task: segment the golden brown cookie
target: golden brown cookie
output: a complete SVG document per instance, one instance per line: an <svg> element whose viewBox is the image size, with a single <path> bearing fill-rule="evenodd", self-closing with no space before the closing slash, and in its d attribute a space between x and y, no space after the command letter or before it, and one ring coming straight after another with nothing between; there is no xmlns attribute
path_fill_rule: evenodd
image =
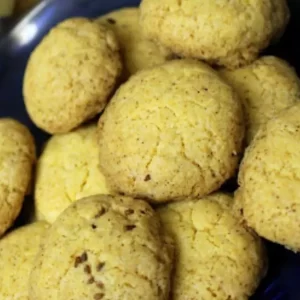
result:
<svg viewBox="0 0 300 300"><path fill-rule="evenodd" d="M286 247L295 251L300 251L300 231L299 233L300 221L299 217L300 211L300 156L299 152L300 142L300 103L285 110L261 127L247 151L243 160L239 174L239 183L240 187L235 196L236 205L247 224L251 227L261 236L269 240L283 245Z"/></svg>
<svg viewBox="0 0 300 300"><path fill-rule="evenodd" d="M300 81L294 69L286 62L274 56L266 56L260 58L252 64L242 68L230 71L226 70L220 71L221 75L226 79L228 83L232 85L239 95L244 104L247 127L246 139L248 144L251 142L261 125L275 116L280 111L300 101Z"/></svg>
<svg viewBox="0 0 300 300"><path fill-rule="evenodd" d="M228 85L206 64L190 60L175 60L151 69L141 71L129 79L116 93L99 121L100 166L113 191L136 197L146 198L158 202L180 200L190 196L204 196L216 190L229 178L235 173L242 148L242 143L244 132L243 114L240 102L232 88Z"/></svg>
<svg viewBox="0 0 300 300"><path fill-rule="evenodd" d="M286 0L252 0L251 2L242 0L231 1L225 0L187 0L183 1L173 0L143 0L141 4L141 25L147 37L167 47L177 54L186 57L198 58L206 61L211 64L224 66L228 68L236 68L248 64L255 60L261 50L267 47L273 40L278 38L284 30L289 20L289 11Z"/></svg>
<svg viewBox="0 0 300 300"><path fill-rule="evenodd" d="M32 177L32 170L36 157L34 140L30 132L26 127L15 120L7 118L2 118L0 121L0 236L5 233L7 229L11 226L20 212L26 192L29 187Z"/></svg>
<svg viewBox="0 0 300 300"><path fill-rule="evenodd" d="M39 250L41 240L48 226L47 222L37 222L18 229L10 233L0 240L0 299L11 300L29 300L28 291L29 286L28 283L29 277L37 254Z"/></svg>
<svg viewBox="0 0 300 300"><path fill-rule="evenodd" d="M38 161L37 166L35 190L35 207L37 219L45 220L51 223L55 221L59 214L75 201L81 198L97 194L108 194L109 190L107 186L106 181L99 169L99 152L97 140L97 128L96 124L92 124L80 128L69 133L53 136L47 143L41 156Z"/></svg>
<svg viewBox="0 0 300 300"><path fill-rule="evenodd" d="M124 197L103 196L99 195L78 201L62 213L49 230L36 260L30 280L30 300L102 299L119 300L135 299L146 300L167 300L169 292L170 273L172 265L173 247L171 240L164 235L159 218L146 202Z"/></svg>
<svg viewBox="0 0 300 300"><path fill-rule="evenodd" d="M205 300L222 300L226 299L237 300L247 300L255 291L266 272L267 260L265 250L261 239L250 230L242 226L237 219L231 214L232 198L224 194L218 193L199 200L192 200L171 204L161 207L158 211L166 230L175 240L175 270L173 274L172 291L172 300L200 299Z"/></svg>
<svg viewBox="0 0 300 300"><path fill-rule="evenodd" d="M52 134L57 133L65 133L77 127L84 122L91 119L103 110L114 87L117 79L121 72L121 59L119 53L119 47L114 33L106 27L84 18L73 18L58 24L42 41L33 52L28 63L25 74L23 91L26 108L33 122L40 128Z"/></svg>
<svg viewBox="0 0 300 300"><path fill-rule="evenodd" d="M139 23L139 8L122 8L124 9L117 10L101 17L97 20L100 24L104 24L114 31L119 41L124 61L124 70L127 74L127 77L142 69L148 68L162 63L172 58L172 53L165 48L150 41L144 36Z"/></svg>

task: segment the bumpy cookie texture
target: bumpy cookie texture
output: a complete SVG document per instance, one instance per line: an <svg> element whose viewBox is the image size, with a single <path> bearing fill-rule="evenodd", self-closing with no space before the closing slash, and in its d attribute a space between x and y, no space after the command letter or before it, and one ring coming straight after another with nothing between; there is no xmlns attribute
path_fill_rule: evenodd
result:
<svg viewBox="0 0 300 300"><path fill-rule="evenodd" d="M241 104L232 88L228 85L206 64L190 60L176 60L148 70L144 70L133 76L120 88L111 101L99 122L100 166L111 186L112 190L132 196L144 198L159 202L171 200L180 200L190 196L203 196L216 190L229 178L233 175L237 167L244 131L243 117Z"/></svg>
<svg viewBox="0 0 300 300"><path fill-rule="evenodd" d="M12 225L21 210L25 195L29 187L32 177L32 169L36 159L35 146L34 140L28 129L17 121L7 118L2 118L0 121L0 236Z"/></svg>
<svg viewBox="0 0 300 300"><path fill-rule="evenodd" d="M213 64L234 68L251 63L256 58L260 51L268 46L273 39L278 39L284 30L289 20L289 11L286 0L252 0L251 2L242 0L233 1L223 0L205 0L201 1L193 0L143 0L141 4L141 22L144 32L147 37L156 41L169 48L179 55L201 59Z"/></svg>
<svg viewBox="0 0 300 300"><path fill-rule="evenodd" d="M69 131L95 116L103 110L114 87L117 79L121 72L121 61L118 44L114 33L107 28L96 23L83 18L74 18L63 22L58 25L44 38L31 55L25 74L23 92L27 110L34 123L42 129L50 133L64 133Z"/></svg>
<svg viewBox="0 0 300 300"><path fill-rule="evenodd" d="M231 84L238 93L244 105L247 128L246 138L248 144L252 141L260 126L275 116L280 111L300 101L300 81L294 69L286 62L278 58L271 56L266 56L259 59L250 65L233 71L225 70L220 71L221 75Z"/></svg>
<svg viewBox="0 0 300 300"><path fill-rule="evenodd" d="M145 37L141 29L139 22L139 8L126 8L124 9L118 10L108 14L98 19L98 22L107 26L115 33L119 41L124 60L124 70L127 74L123 75L127 77L130 75L135 73L140 70L160 64L172 58L172 53L164 47L156 44Z"/></svg>
<svg viewBox="0 0 300 300"><path fill-rule="evenodd" d="M251 227L261 236L272 241L283 245L295 251L300 251L300 234L299 230L300 222L299 218L300 210L300 201L299 197L300 189L300 156L299 152L300 142L300 103L283 111L275 118L271 120L261 127L247 151L243 160L239 174L239 183L240 187L235 196L238 205L245 221Z"/></svg>
<svg viewBox="0 0 300 300"><path fill-rule="evenodd" d="M98 195L78 201L64 211L52 226L43 242L30 279L30 292L31 300L99 299L122 300L140 299L147 300L168 299L173 250L172 240L164 234L160 221L155 212L146 202L129 198Z"/></svg>
<svg viewBox="0 0 300 300"><path fill-rule="evenodd" d="M247 300L255 291L266 272L267 261L264 247L260 238L250 230L242 226L237 219L231 214L232 198L224 194L215 194L199 200L169 204L157 210L167 231L175 239L175 268L172 285L172 300L183 300L194 299L209 300L213 299L220 300L228 299L235 300Z"/></svg>
<svg viewBox="0 0 300 300"><path fill-rule="evenodd" d="M72 132L54 136L48 141L40 158L37 164L35 191L35 207L37 219L45 220L51 223L54 222L60 213L75 201L84 197L91 196L97 194L109 194L109 189L106 183L106 180L99 169L99 152L97 138L97 128L96 124L92 124L80 128Z"/></svg>
<svg viewBox="0 0 300 300"><path fill-rule="evenodd" d="M39 250L41 239L49 225L45 222L38 222L18 229L10 233L0 240L0 280L1 284L0 289L0 298L10 300L29 300L28 289L28 282L35 258Z"/></svg>

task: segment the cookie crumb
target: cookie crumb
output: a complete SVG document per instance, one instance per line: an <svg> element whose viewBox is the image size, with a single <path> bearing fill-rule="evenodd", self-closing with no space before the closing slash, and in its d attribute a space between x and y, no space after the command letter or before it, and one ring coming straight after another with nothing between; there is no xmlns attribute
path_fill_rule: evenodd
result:
<svg viewBox="0 0 300 300"><path fill-rule="evenodd" d="M87 261L88 260L88 256L86 252L83 252L80 258L81 262L82 263Z"/></svg>
<svg viewBox="0 0 300 300"><path fill-rule="evenodd" d="M136 225L126 225L125 228L126 231L131 231L136 228Z"/></svg>
<svg viewBox="0 0 300 300"><path fill-rule="evenodd" d="M88 281L87 280L87 284L93 284L95 281L94 277L90 277Z"/></svg>
<svg viewBox="0 0 300 300"><path fill-rule="evenodd" d="M97 266L96 270L99 272L100 271L104 268L105 264L104 262L100 262Z"/></svg>
<svg viewBox="0 0 300 300"><path fill-rule="evenodd" d="M133 214L134 212L134 210L132 209L129 209L125 210L125 216L128 216Z"/></svg>
<svg viewBox="0 0 300 300"><path fill-rule="evenodd" d="M116 24L116 20L112 18L108 18L107 21L109 24L114 24L112 25Z"/></svg>
<svg viewBox="0 0 300 300"><path fill-rule="evenodd" d="M94 295L94 300L99 300L103 298L104 296L104 294L102 293L98 293Z"/></svg>
<svg viewBox="0 0 300 300"><path fill-rule="evenodd" d="M96 286L101 289L105 287L104 286L103 282L99 281L96 283Z"/></svg>
<svg viewBox="0 0 300 300"><path fill-rule="evenodd" d="M151 180L151 175L149 174L147 174L144 180L146 182Z"/></svg>
<svg viewBox="0 0 300 300"><path fill-rule="evenodd" d="M106 212L105 208L102 207L95 216L95 218L98 218L105 214Z"/></svg>
<svg viewBox="0 0 300 300"><path fill-rule="evenodd" d="M82 263L81 258L82 257L77 257L75 258L74 267L76 268Z"/></svg>
<svg viewBox="0 0 300 300"><path fill-rule="evenodd" d="M90 265L86 265L84 268L84 272L88 274L91 274L91 269Z"/></svg>

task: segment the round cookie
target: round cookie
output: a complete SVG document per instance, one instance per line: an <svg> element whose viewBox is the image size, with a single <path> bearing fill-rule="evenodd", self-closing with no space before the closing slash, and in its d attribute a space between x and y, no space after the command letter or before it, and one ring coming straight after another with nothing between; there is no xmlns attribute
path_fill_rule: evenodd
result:
<svg viewBox="0 0 300 300"><path fill-rule="evenodd" d="M32 177L32 169L36 159L35 146L34 140L29 130L22 124L15 120L7 118L1 118L0 121L0 236L4 234L6 231L13 223L19 214L27 191L30 185Z"/></svg>
<svg viewBox="0 0 300 300"><path fill-rule="evenodd" d="M119 300L123 299L164 300L168 299L173 250L172 241L163 233L160 221L156 214L146 202L129 198L98 195L80 200L64 211L52 226L43 242L32 273L30 279L30 300L101 299L108 299Z"/></svg>
<svg viewBox="0 0 300 300"><path fill-rule="evenodd" d="M148 68L163 63L172 58L172 53L165 48L150 41L144 36L139 23L139 8L125 8L110 13L102 17L97 20L100 24L104 24L114 31L119 41L124 60L124 68L126 73L125 76L127 77L142 69Z"/></svg>
<svg viewBox="0 0 300 300"><path fill-rule="evenodd" d="M184 199L189 196L203 196L216 190L229 178L234 174L237 167L244 133L243 115L240 102L232 88L224 82L210 67L203 63L190 60L175 60L151 69L141 71L132 77L118 90L100 119L99 128L100 166L113 191L136 197L146 198L158 202Z"/></svg>
<svg viewBox="0 0 300 300"><path fill-rule="evenodd" d="M255 60L261 50L265 48L274 40L278 39L284 30L289 20L289 11L286 0L252 0L250 5L249 1L239 0L235 1L221 0L187 0L183 1L173 0L143 0L140 7L141 11L141 25L147 37L167 47L177 54L186 57L198 58L214 65L224 66L228 68L236 68L248 64Z"/></svg>
<svg viewBox="0 0 300 300"><path fill-rule="evenodd" d="M37 254L39 250L41 240L48 226L46 222L38 222L20 228L10 233L0 240L0 280L1 284L0 289L0 298L10 300L29 300L28 289L28 281Z"/></svg>
<svg viewBox="0 0 300 300"><path fill-rule="evenodd" d="M299 230L300 222L299 216L300 212L300 201L299 197L300 189L300 156L299 152L300 142L300 103L281 112L274 118L261 127L250 146L247 150L240 169L239 176L239 189L235 196L237 205L247 224L251 227L261 236L269 240L283 245L295 251L300 251L300 234Z"/></svg>
<svg viewBox="0 0 300 300"><path fill-rule="evenodd" d="M106 181L99 169L99 152L97 140L97 128L96 124L90 124L69 133L52 136L46 145L42 154L38 161L37 166L35 190L35 208L37 219L41 220L45 220L51 223L55 221L59 214L69 206L73 202L84 197L91 196L97 194L109 194L109 190L107 186Z"/></svg>
<svg viewBox="0 0 300 300"><path fill-rule="evenodd" d="M122 69L118 43L113 32L106 27L84 18L73 18L58 24L42 41L32 53L26 69L23 91L26 108L32 120L38 127L51 134L68 132L77 127L84 122L91 119L103 110L113 89Z"/></svg>
<svg viewBox="0 0 300 300"><path fill-rule="evenodd" d="M247 300L255 291L266 272L267 259L262 240L250 230L240 224L237 218L231 214L232 198L222 193L209 196L200 200L189 201L170 204L157 209L166 231L175 239L175 270L173 274L172 291L172 300L200 299L205 300L222 300L226 299L237 300Z"/></svg>
<svg viewBox="0 0 300 300"><path fill-rule="evenodd" d="M252 64L242 68L234 70L221 70L220 73L227 82L232 85L239 95L244 104L247 129L246 138L248 144L252 141L260 126L275 116L280 111L300 101L300 81L294 69L286 62L276 57L270 56L266 56L259 59Z"/></svg>

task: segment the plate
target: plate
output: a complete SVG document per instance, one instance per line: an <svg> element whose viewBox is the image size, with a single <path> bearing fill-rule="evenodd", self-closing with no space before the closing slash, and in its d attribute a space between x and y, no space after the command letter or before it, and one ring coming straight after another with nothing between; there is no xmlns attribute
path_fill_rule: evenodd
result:
<svg viewBox="0 0 300 300"><path fill-rule="evenodd" d="M40 131L30 120L26 112L22 96L22 85L24 72L29 55L44 35L55 25L59 22L69 17L79 16L90 17L96 17L118 8L138 5L140 0L45 0L27 15L0 40L0 117L12 117L22 122L28 126L36 138L39 152L41 147L48 137L48 135ZM300 256L289 251L280 246L269 243L267 244L270 260L270 268L267 276L251 300L300 300L300 287L298 283L300 276ZM300 0L290 0L289 3L292 15L291 21L285 34L279 44L274 45L265 51L265 54L269 54L276 55L288 61L300 72L300 45L297 44L297 38L300 31ZM24 216L27 212L23 211L16 223L16 227L24 224ZM26 199L27 202L32 204L32 199ZM25 206L30 209L30 204Z"/></svg>

